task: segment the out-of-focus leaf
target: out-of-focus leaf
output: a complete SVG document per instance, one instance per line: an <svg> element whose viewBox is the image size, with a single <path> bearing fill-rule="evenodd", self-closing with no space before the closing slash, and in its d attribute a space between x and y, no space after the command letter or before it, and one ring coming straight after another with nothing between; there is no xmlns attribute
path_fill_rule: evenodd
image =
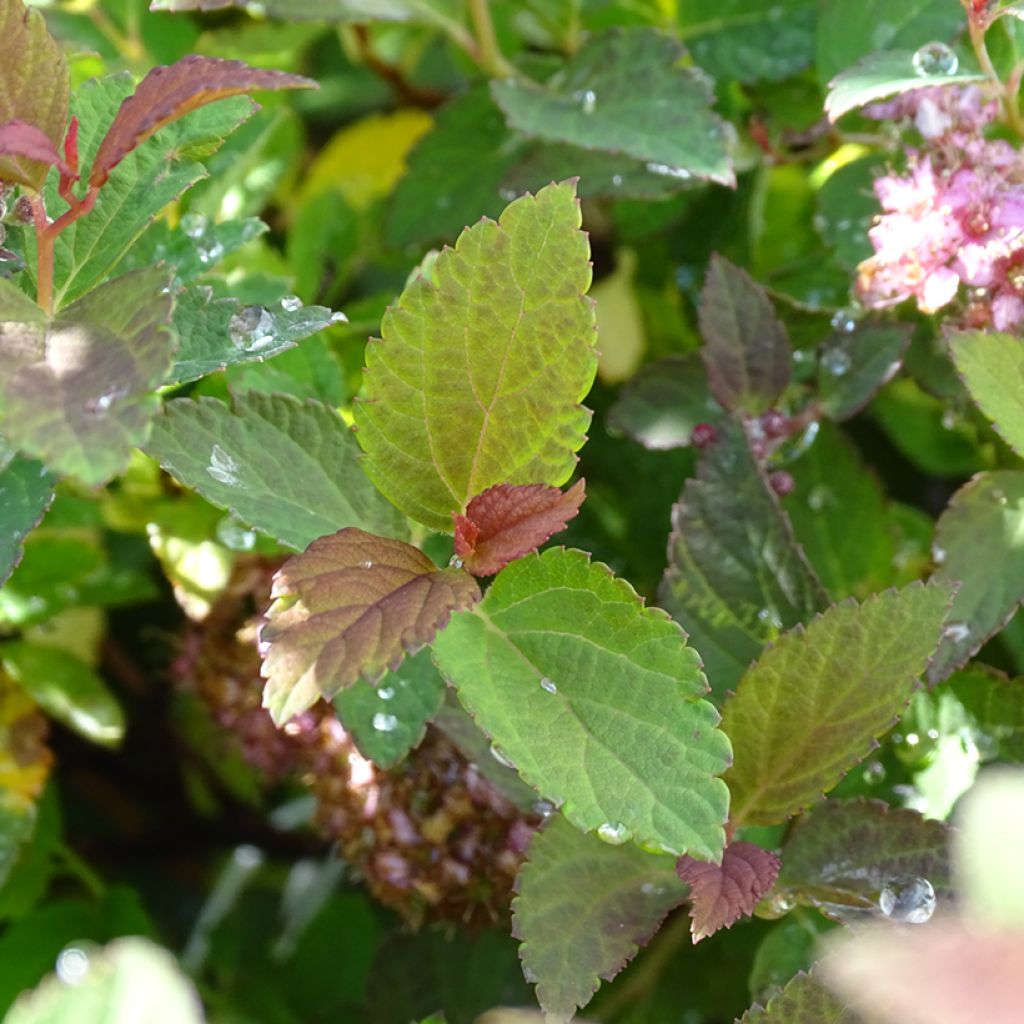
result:
<svg viewBox="0 0 1024 1024"><path fill-rule="evenodd" d="M818 383L819 403L824 414L835 420L844 420L858 412L899 369L909 341L909 331L899 326L881 327L866 326L843 334L835 334L824 342L819 355Z"/></svg>
<svg viewBox="0 0 1024 1024"><path fill-rule="evenodd" d="M673 859L648 853L631 845L613 846L578 831L558 814L532 840L517 882L517 896L513 902L513 933L521 940L520 955L526 976L536 984L538 1000L551 1021L564 1022L587 1003L599 986L599 977L610 981L654 935L666 915L685 898L686 889L675 874Z"/></svg>
<svg viewBox="0 0 1024 1024"><path fill-rule="evenodd" d="M785 328L777 317L765 291L747 273L717 254L712 257L699 307L699 319L704 345L701 351L707 369L709 386L713 396L724 408L759 413L772 407L789 382L792 355Z"/></svg>
<svg viewBox="0 0 1024 1024"><path fill-rule="evenodd" d="M826 928L830 925L822 918L809 915L792 915L778 921L759 944L757 950L748 981L751 997L755 1002L763 1004L776 994L800 972L809 970L817 958L818 926Z"/></svg>
<svg viewBox="0 0 1024 1024"><path fill-rule="evenodd" d="M368 21L402 21L416 20L433 25L440 19L436 4L429 0L262 0L260 11L268 17L296 20ZM156 11L217 10L229 7L251 8L250 0L151 0L150 9Z"/></svg>
<svg viewBox="0 0 1024 1024"><path fill-rule="evenodd" d="M785 467L795 481L795 488L782 502L797 539L832 599L840 600L849 596L863 597L895 582L893 560L896 554L894 537L880 485L869 469L863 464L856 450L835 427L823 422L813 444L796 460Z"/></svg>
<svg viewBox="0 0 1024 1024"><path fill-rule="evenodd" d="M576 516L585 496L584 480L580 481L566 492L541 484L515 486L502 484L490 488L470 501L464 515L455 515L455 551L467 570L477 576L492 576L510 562L534 551L554 534L564 529L568 521Z"/></svg>
<svg viewBox="0 0 1024 1024"><path fill-rule="evenodd" d="M60 648L35 645L20 641L0 644L0 666L44 711L88 739L107 746L116 746L124 736L125 722L122 710L102 679L83 661Z"/></svg>
<svg viewBox="0 0 1024 1024"><path fill-rule="evenodd" d="M561 184L514 201L496 223L486 220L463 232L454 249L440 253L429 275L417 274L384 317L381 342L371 342L366 351L366 399L356 407L357 438L367 453L366 470L379 489L408 515L437 530L451 530L451 513L463 511L469 499L497 483L563 483L572 472L591 415L579 403L589 389L596 371L594 309L585 296L591 277L586 237L579 231L580 213L571 184Z"/></svg>
<svg viewBox="0 0 1024 1024"><path fill-rule="evenodd" d="M831 608L808 624L781 636L744 676L733 696L724 704L723 727L733 744L734 762L726 776L732 798L731 816L734 824L770 824L782 821L806 807L838 783L844 772L859 762L904 709L938 645L951 594L949 585L916 583L897 591L886 591L858 605L852 600Z"/></svg>
<svg viewBox="0 0 1024 1024"><path fill-rule="evenodd" d="M616 844L630 840L669 852L715 859L724 845L725 791L717 775L728 762L728 744L716 729L717 713L701 696L707 689L696 652L687 647L681 629L659 610L644 608L632 588L581 552L556 548L512 563L497 576L478 608L455 616L434 642L435 659L444 676L456 685L462 702L524 779L557 804L573 824Z"/></svg>
<svg viewBox="0 0 1024 1024"><path fill-rule="evenodd" d="M0 127L12 121L21 121L42 133L56 151L60 149L68 121L69 83L66 59L61 48L48 31L41 11L25 7L21 0L4 0L0 5ZM0 181L20 183L38 191L49 171L48 161L40 155L7 155L0 146Z"/></svg>
<svg viewBox="0 0 1024 1024"><path fill-rule="evenodd" d="M673 508L668 567L659 589L660 602L690 635L705 664L711 688L720 696L735 685L749 664L755 660L764 646L783 630L809 620L828 604L826 596L793 536L792 529L764 475L752 455L740 425L725 420L718 425L718 439L702 456L696 477L687 481L678 504ZM774 567L770 573L762 571L766 561Z"/></svg>
<svg viewBox="0 0 1024 1024"><path fill-rule="evenodd" d="M950 678L949 685L958 700L983 733L994 738L998 742L1000 759L1024 763L1024 678L1009 679L996 671L975 663L959 671Z"/></svg>
<svg viewBox="0 0 1024 1024"><path fill-rule="evenodd" d="M883 172L884 165L873 155L851 161L835 170L817 191L818 212L814 224L826 243L832 246L837 262L852 272L861 261L869 257L875 251L867 233L880 207L872 189L874 178Z"/></svg>
<svg viewBox="0 0 1024 1024"><path fill-rule="evenodd" d="M40 462L17 455L0 471L0 579L1 586L21 560L24 538L39 523L53 499L53 478Z"/></svg>
<svg viewBox="0 0 1024 1024"><path fill-rule="evenodd" d="M652 30L612 31L593 36L560 72L541 86L510 79L492 83L492 92L512 128L539 139L621 154L646 162L650 171L678 179L703 178L731 185L735 180L729 151L731 138L729 128L711 109L712 94L705 77L682 64L685 51L672 37Z"/></svg>
<svg viewBox="0 0 1024 1024"><path fill-rule="evenodd" d="M830 83L830 89L825 102L825 110L831 120L835 121L845 113L886 97L928 87L968 84L984 80L983 74L967 71L958 71L951 73L919 71L915 62L915 52L908 50L889 50L866 55L855 65L837 75Z"/></svg>
<svg viewBox="0 0 1024 1024"><path fill-rule="evenodd" d="M747 83L785 78L809 65L813 59L817 6L812 0L699 0L683 0L677 5L680 34L695 60L716 78Z"/></svg>
<svg viewBox="0 0 1024 1024"><path fill-rule="evenodd" d="M102 949L95 949L89 944L67 947L57 959L57 973L46 978L35 990L20 997L5 1018L5 1024L116 1024L120 1021L144 1020L149 1024L202 1024L204 1017L199 997L171 954L146 939L131 937L119 939Z"/></svg>
<svg viewBox="0 0 1024 1024"><path fill-rule="evenodd" d="M693 429L699 423L715 423L724 412L709 394L706 372L701 359L695 354L669 356L643 367L623 389L607 416L609 430L628 436L653 451L689 446Z"/></svg>
<svg viewBox="0 0 1024 1024"><path fill-rule="evenodd" d="M168 329L172 308L166 272L158 267L130 273L98 287L51 320L16 287L0 279L0 358L5 368L0 383L0 417L6 437L25 452L41 459L49 468L75 477L90 487L104 483L125 467L132 448L145 443L158 402L152 390L164 380L171 365L174 342Z"/></svg>
<svg viewBox="0 0 1024 1024"><path fill-rule="evenodd" d="M428 723L440 709L445 697L445 683L432 662L429 650L422 650L385 675L376 685L361 679L341 692L333 699L337 714L364 756L384 767L390 767L399 761L422 740Z"/></svg>
<svg viewBox="0 0 1024 1024"><path fill-rule="evenodd" d="M263 673L267 680L263 702L278 723L285 722L323 696L329 698L361 678L376 683L388 667L396 669L407 652L411 654L431 641L453 612L472 606L481 596L474 578L460 569L438 569L426 555L402 541L375 536L353 527L314 541L305 552L288 560L274 578L273 603L260 636L264 652Z"/></svg>
<svg viewBox="0 0 1024 1024"><path fill-rule="evenodd" d="M844 907L876 910L879 896L889 882L923 877L940 897L949 897L951 886L949 859L950 828L942 822L928 820L912 809L890 807L882 801L861 798L852 800L827 800L815 807L810 814L799 821L783 847L778 890L787 899L824 908Z"/></svg>
<svg viewBox="0 0 1024 1024"><path fill-rule="evenodd" d="M689 857L682 857L676 866L679 878L690 886L691 912L691 931L694 943L732 925L742 917L749 917L760 900L773 886L779 871L780 861L776 855L752 843L735 841L726 847L720 864L697 861Z"/></svg>
<svg viewBox="0 0 1024 1024"><path fill-rule="evenodd" d="M816 977L801 972L763 1007L756 1004L742 1016L739 1024L866 1024L820 983Z"/></svg>
<svg viewBox="0 0 1024 1024"><path fill-rule="evenodd" d="M5 179L3 175L3 166L17 162L30 166L41 165L45 178L45 170L52 166L62 164L62 159L54 144L43 130L19 120L13 120L0 125L0 180L11 181L21 181L26 175L17 171L10 171Z"/></svg>
<svg viewBox="0 0 1024 1024"><path fill-rule="evenodd" d="M316 401L301 402L286 395L251 393L235 398L232 408L213 398L172 400L156 420L147 451L174 476L219 507L228 508L246 522L298 550L306 548L312 541L348 525L392 536L406 535L402 516L377 492L362 470L357 446L349 428L333 409Z"/></svg>
<svg viewBox="0 0 1024 1024"><path fill-rule="evenodd" d="M932 578L958 584L940 647L929 669L929 682L936 683L969 660L985 641L1003 626L1024 599L1024 550L1019 541L1024 525L1024 472L1009 470L980 474L956 493L938 521L933 548L933 558L938 568Z"/></svg>
<svg viewBox="0 0 1024 1024"><path fill-rule="evenodd" d="M996 430L1019 455L1024 453L1024 403L1020 394L1024 386L1024 340L1006 334L970 331L954 333L949 339L950 350L955 364L974 401L991 421Z"/></svg>

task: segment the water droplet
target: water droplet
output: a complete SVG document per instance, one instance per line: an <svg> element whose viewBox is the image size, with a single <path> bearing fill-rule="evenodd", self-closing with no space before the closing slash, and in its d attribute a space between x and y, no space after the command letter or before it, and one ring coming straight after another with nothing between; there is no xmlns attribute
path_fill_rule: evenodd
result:
<svg viewBox="0 0 1024 1024"><path fill-rule="evenodd" d="M993 500L998 504L1005 507L1008 503L1008 498L1004 491L998 488L994 488L990 493Z"/></svg>
<svg viewBox="0 0 1024 1024"><path fill-rule="evenodd" d="M380 699L386 701L393 699L395 695L395 688L388 686L384 687L379 687L377 693Z"/></svg>
<svg viewBox="0 0 1024 1024"><path fill-rule="evenodd" d="M523 964L522 969L523 976L526 981L531 984L536 984L539 980L539 978L535 971L527 965Z"/></svg>
<svg viewBox="0 0 1024 1024"><path fill-rule="evenodd" d="M506 187L499 189L499 195L504 201L509 202L513 201L516 198L517 194L514 189Z"/></svg>
<svg viewBox="0 0 1024 1024"><path fill-rule="evenodd" d="M209 223L207 218L201 214L189 213L181 218L180 225L183 232L189 237L193 239L197 239L203 236L207 230Z"/></svg>
<svg viewBox="0 0 1024 1024"><path fill-rule="evenodd" d="M611 845L621 845L627 842L631 839L632 835L630 831L624 824L620 823L605 822L600 825L597 830L598 837L603 841Z"/></svg>
<svg viewBox="0 0 1024 1024"><path fill-rule="evenodd" d="M827 486L818 484L812 487L807 497L807 503L809 508L813 511L820 511L832 501L832 492Z"/></svg>
<svg viewBox="0 0 1024 1024"><path fill-rule="evenodd" d="M557 694L557 685L550 679L544 676L540 681L540 685L542 689L551 694Z"/></svg>
<svg viewBox="0 0 1024 1024"><path fill-rule="evenodd" d="M641 893L648 895L660 895L664 893L664 887L658 886L650 882L646 882L641 885Z"/></svg>
<svg viewBox="0 0 1024 1024"><path fill-rule="evenodd" d="M90 969L90 960L87 950L81 947L72 945L67 947L61 951L56 960L56 973L60 980L67 985L74 986L84 980Z"/></svg>
<svg viewBox="0 0 1024 1024"><path fill-rule="evenodd" d="M914 72L920 76L928 77L935 76L950 76L956 74L959 66L959 61L955 52L947 44L940 42L930 42L920 47L914 54L912 60Z"/></svg>
<svg viewBox="0 0 1024 1024"><path fill-rule="evenodd" d="M795 901L787 891L778 891L770 894L758 904L755 913L760 918L768 920L774 920L782 917L795 908Z"/></svg>
<svg viewBox="0 0 1024 1024"><path fill-rule="evenodd" d="M238 485L238 463L221 446L214 444L211 453L207 471L210 476L219 482L229 485Z"/></svg>
<svg viewBox="0 0 1024 1024"><path fill-rule="evenodd" d="M775 608L766 607L759 610L757 614L758 620L769 625L775 629L782 629L782 622L778 612Z"/></svg>
<svg viewBox="0 0 1024 1024"><path fill-rule="evenodd" d="M229 334L232 342L237 348L254 351L273 341L275 322L273 315L264 306L252 305L243 308L231 317L229 324Z"/></svg>
<svg viewBox="0 0 1024 1024"><path fill-rule="evenodd" d="M515 765L497 746L491 745L490 750L491 756L500 764L510 769L515 770Z"/></svg>
<svg viewBox="0 0 1024 1024"><path fill-rule="evenodd" d="M256 532L248 528L233 516L228 515L218 521L215 532L218 540L230 550L243 552L254 550L258 537Z"/></svg>
<svg viewBox="0 0 1024 1024"><path fill-rule="evenodd" d="M449 562L449 567L453 568L460 569L464 567L464 563L462 558L457 555L453 555Z"/></svg>
<svg viewBox="0 0 1024 1024"><path fill-rule="evenodd" d="M219 242L215 240L209 246L197 246L196 252L200 260L204 265L214 263L218 261L224 256L225 252L224 246Z"/></svg>
<svg viewBox="0 0 1024 1024"><path fill-rule="evenodd" d="M943 412L941 419L941 426L946 430L950 431L954 430L957 426L958 419L956 411L950 408L946 408Z"/></svg>
<svg viewBox="0 0 1024 1024"><path fill-rule="evenodd" d="M300 298L295 295L285 295L280 301L280 305L285 311L292 312L296 311L302 308L303 304Z"/></svg>
<svg viewBox="0 0 1024 1024"><path fill-rule="evenodd" d="M843 376L851 369L852 359L849 353L842 346L835 346L825 350L821 357L821 364L825 372L835 377Z"/></svg>
<svg viewBox="0 0 1024 1024"><path fill-rule="evenodd" d="M833 330L842 334L849 334L855 332L857 325L857 311L852 307L844 307L836 312L832 317L830 322Z"/></svg>
<svg viewBox="0 0 1024 1024"><path fill-rule="evenodd" d="M943 629L942 634L944 638L948 639L955 644L959 644L965 640L970 636L971 632L969 625L964 622L949 622Z"/></svg>
<svg viewBox="0 0 1024 1024"><path fill-rule="evenodd" d="M83 408L87 413L94 414L104 413L108 411L118 399L125 397L128 392L128 388L114 388L107 392L102 394L96 398L85 403Z"/></svg>
<svg viewBox="0 0 1024 1024"><path fill-rule="evenodd" d="M919 877L908 877L888 880L879 896L879 907L882 913L891 920L913 924L923 924L931 918L936 906L936 898L933 886L927 879Z"/></svg>
<svg viewBox="0 0 1024 1024"><path fill-rule="evenodd" d="M347 323L348 319L344 312L336 311L331 314L330 321L335 324Z"/></svg>
<svg viewBox="0 0 1024 1024"><path fill-rule="evenodd" d="M623 179L622 175L618 174L614 174L611 179L611 182L614 187L620 187L623 183Z"/></svg>
<svg viewBox="0 0 1024 1024"><path fill-rule="evenodd" d="M932 552L932 560L937 565L942 565L946 562L947 556L947 551L943 548L935 545Z"/></svg>
<svg viewBox="0 0 1024 1024"><path fill-rule="evenodd" d="M884 766L879 760L874 760L867 763L863 771L863 778L865 782L871 785L877 785L884 781L886 776L886 771Z"/></svg>
<svg viewBox="0 0 1024 1024"><path fill-rule="evenodd" d="M555 804L549 800L541 799L534 802L531 809L538 815L543 818L548 818L555 812L556 808Z"/></svg>
<svg viewBox="0 0 1024 1024"><path fill-rule="evenodd" d="M374 563L370 560L364 560L359 563L359 567L363 569L371 569Z"/></svg>
<svg viewBox="0 0 1024 1024"><path fill-rule="evenodd" d="M688 170L683 168L662 163L653 162L649 162L645 165L648 172L659 175L684 180L691 179L692 173Z"/></svg>
<svg viewBox="0 0 1024 1024"><path fill-rule="evenodd" d="M596 108L597 97L594 91L589 89L580 91L574 94L574 98L578 101L584 114L592 114Z"/></svg>
<svg viewBox="0 0 1024 1024"><path fill-rule="evenodd" d="M392 714L379 712L374 715L372 721L373 728L378 731L388 733L393 732L398 725L398 720L396 716Z"/></svg>

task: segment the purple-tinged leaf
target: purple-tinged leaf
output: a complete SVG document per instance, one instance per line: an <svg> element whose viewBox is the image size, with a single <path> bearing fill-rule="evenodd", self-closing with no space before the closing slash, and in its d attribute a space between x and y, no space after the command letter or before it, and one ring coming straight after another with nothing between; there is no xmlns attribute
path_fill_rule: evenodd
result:
<svg viewBox="0 0 1024 1024"><path fill-rule="evenodd" d="M691 912L691 932L694 944L722 929L728 928L742 917L749 917L760 899L774 886L781 863L776 855L749 842L735 842L726 847L720 864L696 860L688 856L681 857L676 865L679 878L690 886Z"/></svg>
<svg viewBox="0 0 1024 1024"><path fill-rule="evenodd" d="M588 1002L599 987L599 979L611 980L655 934L665 916L685 899L686 889L675 874L673 858L647 853L630 844L614 846L574 829L560 814L533 837L517 881L517 895L513 902L513 933L521 940L520 955L527 978L536 984L538 1000L552 1022L564 1022Z"/></svg>
<svg viewBox="0 0 1024 1024"><path fill-rule="evenodd" d="M53 142L41 129L20 120L12 120L0 126L0 163L3 157L17 157L42 164L48 167L62 164L62 158Z"/></svg>
<svg viewBox="0 0 1024 1024"><path fill-rule="evenodd" d="M782 990L768 1001L766 1006L754 1005L743 1016L737 1024L867 1024L818 981L817 975L800 972Z"/></svg>
<svg viewBox="0 0 1024 1024"><path fill-rule="evenodd" d="M36 191L41 189L51 164L50 153L58 153L68 121L69 84L66 60L60 47L49 33L41 12L26 7L22 0L0 0L0 126L19 121L32 128L50 143L49 150L41 149L41 139L35 139L36 152L25 151L29 141L23 132L19 132L23 146L20 150L0 147L0 182L11 182L25 185Z"/></svg>
<svg viewBox="0 0 1024 1024"><path fill-rule="evenodd" d="M714 255L711 260L699 307L700 328L704 343L702 353L707 369L711 393L723 407L757 414L771 408L790 380L792 354L785 328L777 317L765 290L746 273L719 255Z"/></svg>
<svg viewBox="0 0 1024 1024"><path fill-rule="evenodd" d="M289 559L274 577L273 602L260 637L264 649L263 674L267 680L263 702L279 725L313 704L321 696L330 698L360 678L375 682L389 668L396 668L405 656L428 644L454 611L471 607L481 596L475 579L460 569L438 569L427 556L407 543L370 534L356 528L347 528L314 541L306 551Z"/></svg>
<svg viewBox="0 0 1024 1024"><path fill-rule="evenodd" d="M805 808L838 783L843 774L865 757L906 706L939 643L941 628L949 607L952 589L948 584L917 584L875 595L859 606L853 599L833 607L806 625L782 635L745 674L735 693L724 705L722 727L732 742L735 761L725 777L732 796L731 816L734 824L776 824Z"/></svg>
<svg viewBox="0 0 1024 1024"><path fill-rule="evenodd" d="M568 521L576 516L585 496L585 482L581 480L566 492L543 484L516 485L502 484L489 488L469 502L464 515L454 515L455 551L467 571L477 576L492 576L510 562L534 551L554 534L564 529Z"/></svg>
<svg viewBox="0 0 1024 1024"><path fill-rule="evenodd" d="M253 68L241 61L189 55L172 65L153 68L140 83L132 95L125 99L100 146L90 172L89 184L93 189L102 186L120 161L165 125L204 105L229 97L257 90L272 90L319 87L312 80L281 72Z"/></svg>

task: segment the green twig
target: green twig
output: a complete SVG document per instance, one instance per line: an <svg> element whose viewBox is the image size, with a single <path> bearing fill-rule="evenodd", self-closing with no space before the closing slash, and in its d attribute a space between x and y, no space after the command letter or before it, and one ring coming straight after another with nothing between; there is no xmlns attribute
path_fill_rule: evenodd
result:
<svg viewBox="0 0 1024 1024"><path fill-rule="evenodd" d="M469 0L469 9L474 31L476 47L476 61L483 71L493 77L500 78L507 78L515 76L515 69L506 59L500 49L491 16L488 0Z"/></svg>

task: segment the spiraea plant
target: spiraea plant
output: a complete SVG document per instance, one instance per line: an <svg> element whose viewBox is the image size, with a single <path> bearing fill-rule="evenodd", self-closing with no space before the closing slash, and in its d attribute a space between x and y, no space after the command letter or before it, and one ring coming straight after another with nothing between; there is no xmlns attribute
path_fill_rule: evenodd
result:
<svg viewBox="0 0 1024 1024"><path fill-rule="evenodd" d="M1024 759L1024 645L1016 612L1024 598L1024 120L1024 5L1008 0L848 0L490 3L485 0L156 0L79 0L45 6L0 0L0 570L1 947L34 951L0 986L3 1007L55 965L57 975L14 1003L8 1021L87 1020L104 993L131 1019L279 1021L484 1022L513 1005L553 1020L829 1023L1015 1021L1023 1001L1024 792L1019 770L979 768Z"/></svg>

